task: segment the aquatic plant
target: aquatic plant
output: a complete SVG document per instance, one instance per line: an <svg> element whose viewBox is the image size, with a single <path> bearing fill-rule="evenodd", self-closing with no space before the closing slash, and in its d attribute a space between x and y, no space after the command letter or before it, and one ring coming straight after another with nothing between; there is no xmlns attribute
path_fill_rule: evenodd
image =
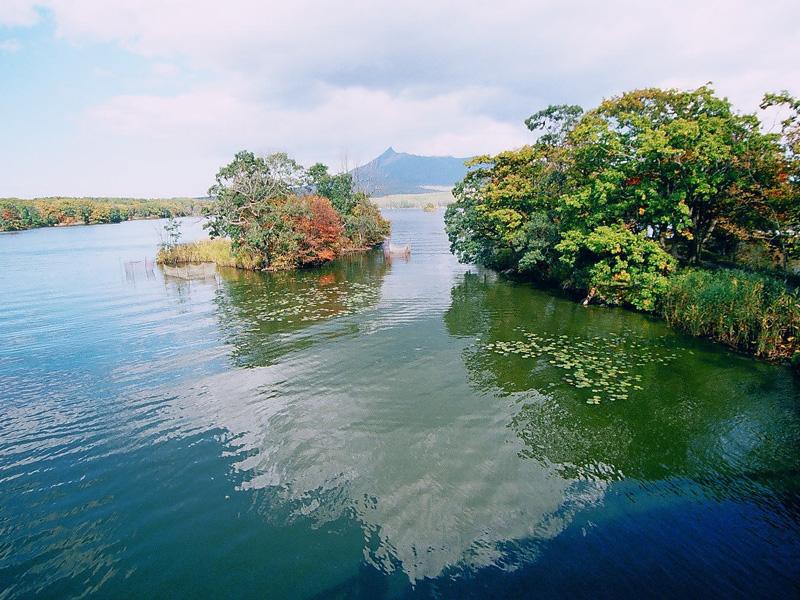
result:
<svg viewBox="0 0 800 600"><path fill-rule="evenodd" d="M631 394L643 390L641 369L649 364L666 365L676 359L677 353L668 349L648 344L643 341L616 335L596 336L580 338L575 336L542 334L520 330L523 339L494 341L486 344L484 348L502 356L513 355L565 371L561 381L574 388L584 392L587 404L599 404L603 401L627 400Z"/></svg>
<svg viewBox="0 0 800 600"><path fill-rule="evenodd" d="M304 289L296 290L289 294L285 293L264 299L266 305L254 315L259 321L290 324L311 322L354 313L377 302L379 298L379 287L370 284L347 281L328 283L321 281L318 285L310 286Z"/></svg>

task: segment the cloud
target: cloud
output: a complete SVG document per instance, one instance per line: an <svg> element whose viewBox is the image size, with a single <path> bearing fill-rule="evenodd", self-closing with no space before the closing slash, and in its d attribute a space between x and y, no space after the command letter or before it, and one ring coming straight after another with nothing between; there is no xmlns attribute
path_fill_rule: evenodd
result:
<svg viewBox="0 0 800 600"><path fill-rule="evenodd" d="M232 72L260 79L263 94L290 97L314 83L340 87L358 86L395 92L413 89L438 93L481 83L506 88L511 95L529 96L546 84L545 96L557 97L559 82L577 91L578 101L621 90L616 88L697 73L724 86L743 69L763 69L776 78L794 63L794 50L800 46L799 8L793 2L676 2L659 4L624 1L604 2L434 2L414 0L404 3L367 1L323 2L304 0L279 5L250 0L222 3L211 0L120 0L111 4L102 0L50 0L60 34L66 38L111 41L147 57L181 57L220 76ZM748 94L747 86L731 80L731 95Z"/></svg>
<svg viewBox="0 0 800 600"><path fill-rule="evenodd" d="M199 88L174 96L143 95L118 97L92 108L88 115L90 123L119 135L142 137L160 145L178 139L184 144L210 152L226 148L229 154L244 147L264 152L276 151L290 147L294 155L307 164L320 159L337 166L343 156L358 162L367 161L391 143L408 151L422 153L451 153L463 156L521 145L528 137L525 129L476 112L470 107L485 104L493 93L478 89L469 89L431 96L394 95L384 91L351 87L315 90L315 96L321 99L308 106L295 107L248 97L247 93L231 89Z"/></svg>
<svg viewBox="0 0 800 600"><path fill-rule="evenodd" d="M742 110L755 110L763 91L800 87L800 69L796 63L796 50L800 45L800 6L792 0L645 3L626 0L558 2L415 0L400 3L377 0L266 2L258 0L115 0L46 0L23 2L16 0L0 7L0 23L31 24L40 12L47 13L61 42L84 47L118 47L150 65L143 74L115 72L116 79L125 82L123 95L95 100L83 107L83 125L130 148L157 142L183 155L187 166L197 157L194 174L180 173L181 181L196 179L203 189L209 174L200 174L199 164L243 147L286 150L303 160L321 159L336 167L343 152L361 162L390 145L405 151L461 155L488 152L527 141L523 118L552 102L590 105L627 89L656 85L691 87L710 81Z"/></svg>
<svg viewBox="0 0 800 600"><path fill-rule="evenodd" d="M16 27L21 26L28 26L32 25L38 21L39 16L35 7L37 3L29 0L3 0L0 4L0 26Z"/></svg>

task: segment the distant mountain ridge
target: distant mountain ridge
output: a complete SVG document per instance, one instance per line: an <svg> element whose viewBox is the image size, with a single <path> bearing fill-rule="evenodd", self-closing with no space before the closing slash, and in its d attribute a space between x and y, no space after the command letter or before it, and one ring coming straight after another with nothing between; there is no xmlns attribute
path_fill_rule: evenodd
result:
<svg viewBox="0 0 800 600"><path fill-rule="evenodd" d="M449 156L422 156L396 151L390 146L384 153L364 165L350 171L358 183L374 196L383 196L393 194L412 194L429 192L433 189L444 187L449 188L464 177L468 169L463 163L470 158L460 158Z"/></svg>

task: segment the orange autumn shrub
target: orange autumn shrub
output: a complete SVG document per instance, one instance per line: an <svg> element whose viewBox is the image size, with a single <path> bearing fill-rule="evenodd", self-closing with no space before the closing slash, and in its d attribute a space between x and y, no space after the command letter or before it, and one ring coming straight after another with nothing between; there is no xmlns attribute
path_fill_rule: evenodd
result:
<svg viewBox="0 0 800 600"><path fill-rule="evenodd" d="M296 229L302 237L298 246L298 264L303 265L316 264L332 260L336 257L341 246L344 229L341 217L327 198L316 196L310 196L299 199L305 206L304 214L298 218L295 224Z"/></svg>

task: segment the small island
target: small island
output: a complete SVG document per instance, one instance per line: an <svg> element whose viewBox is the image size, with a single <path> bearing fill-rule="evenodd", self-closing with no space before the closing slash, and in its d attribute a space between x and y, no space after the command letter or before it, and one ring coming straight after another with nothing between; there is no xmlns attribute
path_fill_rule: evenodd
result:
<svg viewBox="0 0 800 600"><path fill-rule="evenodd" d="M212 262L218 265L252 270L283 271L329 262L344 254L369 250L383 243L390 231L389 222L383 218L377 205L370 200L365 192L358 190L352 174L346 173L331 175L325 165L318 163L306 169L282 152L260 158L247 150L237 153L233 161L219 170L215 183L209 190L211 202L206 211L211 239L187 244L178 243L178 237L168 224L168 238L156 258L160 264L171 265Z"/></svg>

